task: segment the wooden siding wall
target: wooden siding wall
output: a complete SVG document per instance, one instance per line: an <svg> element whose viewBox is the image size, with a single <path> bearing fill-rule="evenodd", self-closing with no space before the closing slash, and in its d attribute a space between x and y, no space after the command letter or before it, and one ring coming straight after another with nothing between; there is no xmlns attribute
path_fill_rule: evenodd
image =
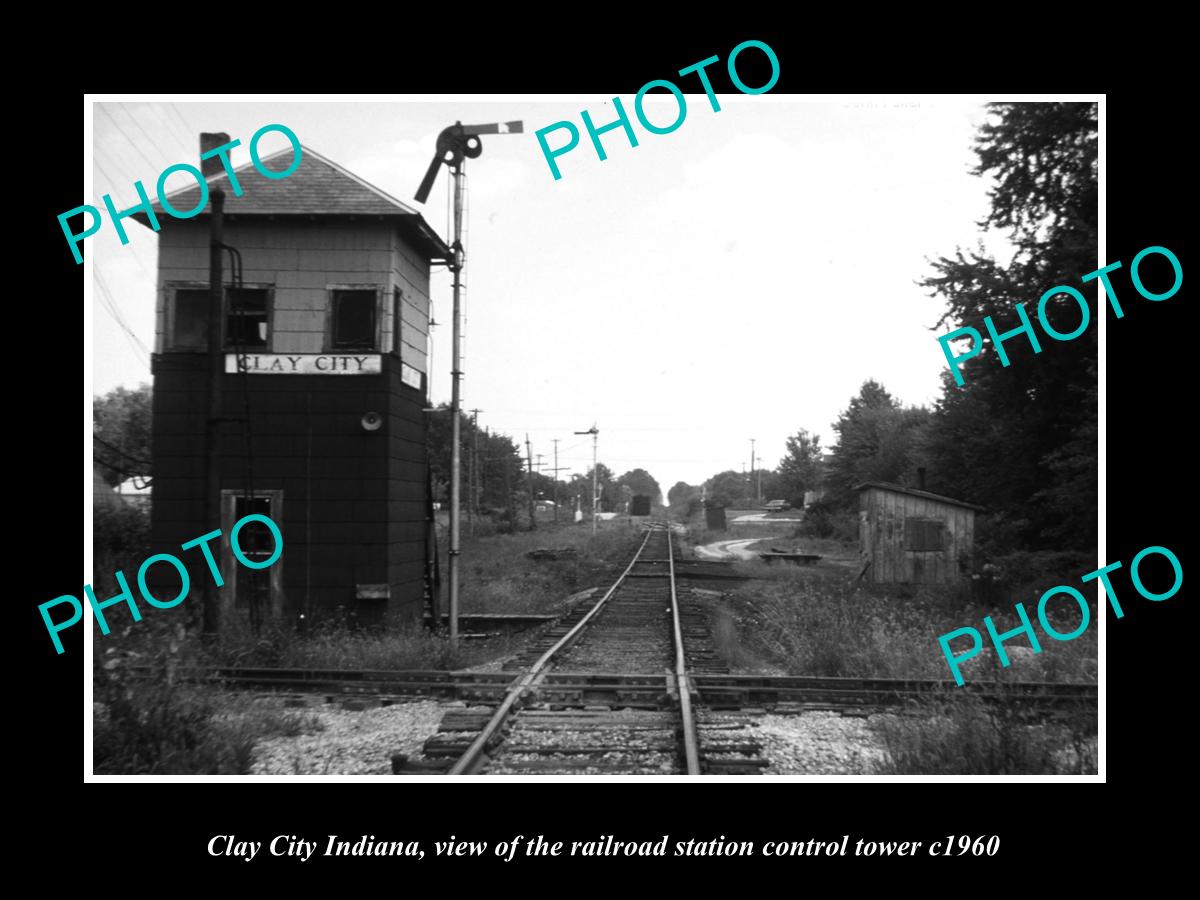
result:
<svg viewBox="0 0 1200 900"><path fill-rule="evenodd" d="M312 613L342 608L362 622L378 621L387 609L417 617L422 610L427 471L423 393L402 383L396 359L384 354L382 375L364 376L279 375L223 376L225 415L243 415L243 386L249 391L255 491L283 490L283 565L284 609L293 616L309 607ZM154 491L152 509L152 552L178 555L188 563L195 599L210 577L199 550L180 552L179 546L217 526L204 522L204 482L203 425L206 406L206 355L185 353L155 355L153 406ZM246 442L239 422L225 425L220 449L222 489L244 489L246 470ZM355 584L390 584L391 601L356 601ZM370 409L384 415L384 427L373 433L361 429L360 417ZM150 570L152 587L155 577L165 579L162 596L173 597L171 566L159 565Z"/></svg>
<svg viewBox="0 0 1200 900"><path fill-rule="evenodd" d="M404 362L427 375L428 339L430 312L429 283L429 268L401 238L397 230L391 231L391 248L392 268L390 274L393 286L399 287L402 293L401 321L399 325L402 344L401 357ZM395 327L390 314L385 320L385 329ZM389 329L385 346L392 347Z"/></svg>
<svg viewBox="0 0 1200 900"><path fill-rule="evenodd" d="M876 583L950 583L962 577L959 562L968 560L973 548L975 511L964 507L878 488L868 488L860 493L860 539L862 552L871 563L868 573L869 580ZM905 519L910 517L937 519L944 522L944 550L918 552L905 550Z"/></svg>
<svg viewBox="0 0 1200 900"><path fill-rule="evenodd" d="M403 362L426 374L429 309L429 267L389 223L295 222L265 220L226 223L225 242L239 249L243 260L243 280L248 284L275 285L268 353L325 353L326 310L328 302L327 285L365 284L382 288L382 352L389 352L394 345L393 288L402 290L401 333ZM159 262L155 352L165 350L169 283L209 281L208 222L173 221L158 233ZM228 277L228 255L225 264Z"/></svg>

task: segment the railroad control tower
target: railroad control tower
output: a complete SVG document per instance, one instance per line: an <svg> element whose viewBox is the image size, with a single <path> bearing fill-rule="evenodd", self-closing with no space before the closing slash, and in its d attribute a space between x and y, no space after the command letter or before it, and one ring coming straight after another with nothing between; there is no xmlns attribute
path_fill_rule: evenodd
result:
<svg viewBox="0 0 1200 900"><path fill-rule="evenodd" d="M222 538L219 563L225 582L216 601L222 629L234 622L343 620L365 624L382 622L386 614L419 617L436 567L425 434L431 265L448 260L449 248L416 211L306 146L300 164L287 178L267 179L250 163L234 170L242 191L235 193L224 170L206 174L210 190L222 188L223 298L221 359L208 354L212 201L194 219L174 219L156 203L159 231L153 401L153 460L152 553L179 553L180 545L218 527L207 510L219 504ZM234 562L228 538L233 523L251 511L266 514L280 527L285 545L281 559L261 574ZM220 413L216 430L218 502L205 448L209 384L219 382ZM254 536L246 528L238 540L247 557L274 549L269 532ZM212 583L203 559L195 550L184 554L194 585ZM200 201L199 184L167 196L173 209L193 209ZM276 173L292 164L290 148L260 163ZM144 212L133 217L150 226Z"/></svg>

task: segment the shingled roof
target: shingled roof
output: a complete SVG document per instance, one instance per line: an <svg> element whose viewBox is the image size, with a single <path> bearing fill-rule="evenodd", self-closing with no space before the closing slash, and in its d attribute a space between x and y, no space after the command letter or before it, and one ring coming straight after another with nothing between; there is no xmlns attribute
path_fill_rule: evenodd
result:
<svg viewBox="0 0 1200 900"><path fill-rule="evenodd" d="M937 494L892 483L868 481L853 486L853 490L858 492L871 488L877 488L888 491L962 507L978 511L985 511L985 507Z"/></svg>
<svg viewBox="0 0 1200 900"><path fill-rule="evenodd" d="M377 219L395 218L403 233L431 259L446 259L450 254L448 247L416 210L355 175L308 147L302 146L301 163L291 175L282 179L267 179L250 162L234 169L243 193L235 197L225 170L206 178L210 189L220 187L225 194L224 215L230 222L244 216ZM200 198L200 186L194 185L166 194L173 209L185 211L195 208ZM263 167L277 172L285 170L292 160L292 147L260 159ZM162 227L174 220L157 199L151 204ZM131 217L150 228L148 216L140 212ZM195 219L207 219L211 208L207 206Z"/></svg>

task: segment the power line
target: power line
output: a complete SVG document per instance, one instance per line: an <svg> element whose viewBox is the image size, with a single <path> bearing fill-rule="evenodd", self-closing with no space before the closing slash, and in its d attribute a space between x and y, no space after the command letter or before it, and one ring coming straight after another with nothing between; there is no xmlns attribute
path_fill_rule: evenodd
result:
<svg viewBox="0 0 1200 900"><path fill-rule="evenodd" d="M121 314L112 295L102 281L97 283L103 295L101 306L111 317L125 335L139 362L146 368L150 368L149 361L149 351L128 325ZM98 276L99 276L99 269L95 269Z"/></svg>
<svg viewBox="0 0 1200 900"><path fill-rule="evenodd" d="M98 158L94 157L93 161L95 165L110 183L110 191L105 193L111 193L111 190L115 189L120 183L108 173L100 162Z"/></svg>
<svg viewBox="0 0 1200 900"><path fill-rule="evenodd" d="M122 181L112 177L103 167L99 160L98 156L94 155L93 162L109 179L112 184L112 189L108 193L115 191L122 183ZM116 170L121 173L123 179L131 185L138 179L134 177L126 174L121 167L115 166L115 162L125 162L115 158L109 162L113 162Z"/></svg>
<svg viewBox="0 0 1200 900"><path fill-rule="evenodd" d="M135 345L135 350L145 352L145 348L132 333L118 308L114 305L112 297L105 291L105 297L108 299L102 298L104 307L118 325L133 341Z"/></svg>
<svg viewBox="0 0 1200 900"><path fill-rule="evenodd" d="M110 450L119 454L126 459L138 464L148 466L152 465L150 461L135 456L111 444L94 434L93 435L93 440Z"/></svg>
<svg viewBox="0 0 1200 900"><path fill-rule="evenodd" d="M97 104L97 106L117 128L122 135L146 162L152 169L156 168L155 164L149 160L145 153L141 149L129 136L124 129L111 113L108 112L105 106L101 104Z"/></svg>
<svg viewBox="0 0 1200 900"><path fill-rule="evenodd" d="M97 456L93 456L93 463L101 465L110 470L128 478L143 478L143 473L135 473L113 464Z"/></svg>
<svg viewBox="0 0 1200 900"><path fill-rule="evenodd" d="M113 293L109 290L101 270L97 267L96 272L97 278L105 294L113 304L119 320L124 327L132 333L132 329L128 327L128 323L125 318L121 307L115 300ZM149 350L134 333L134 337L138 344L145 352L149 353Z"/></svg>
<svg viewBox="0 0 1200 900"><path fill-rule="evenodd" d="M178 108L174 103L168 103L167 106L177 117L188 134L197 134L196 130L188 123Z"/></svg>
<svg viewBox="0 0 1200 900"><path fill-rule="evenodd" d="M137 129L145 136L147 140L163 157L166 161L163 168L171 164L172 154L166 153L143 127L133 115L129 108L124 103L118 103Z"/></svg>
<svg viewBox="0 0 1200 900"><path fill-rule="evenodd" d="M175 131L175 122L168 116L164 116L164 122L170 133L173 139L180 140L181 144L185 149L185 153L189 153L194 152L193 147L193 142L195 138L191 131L184 125L184 131L180 132ZM169 110L169 104L162 104L162 107Z"/></svg>
<svg viewBox="0 0 1200 900"><path fill-rule="evenodd" d="M131 336L127 329L118 322L118 324L126 338L139 364L148 369L150 368L149 362L148 358L143 357L142 352L133 341L137 339ZM111 311L108 307L102 307L109 315L115 319Z"/></svg>

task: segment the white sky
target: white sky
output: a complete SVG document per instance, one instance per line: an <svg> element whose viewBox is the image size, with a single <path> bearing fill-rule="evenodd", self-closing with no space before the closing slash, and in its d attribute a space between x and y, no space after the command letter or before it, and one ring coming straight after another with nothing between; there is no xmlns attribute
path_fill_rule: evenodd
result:
<svg viewBox="0 0 1200 900"><path fill-rule="evenodd" d="M906 403L930 403L937 397L944 358L931 327L943 310L915 282L932 271L926 260L978 242L976 222L987 213L986 181L971 175L973 135L985 116L982 104L959 98L809 100L795 97L719 95L720 113L701 95L688 95L688 117L674 133L656 136L640 129L630 96L622 96L640 143L632 149L620 129L602 135L609 159L598 161L578 114L586 107L598 127L613 118L603 96L553 102L518 99L477 102L103 102L94 111L95 195L80 200L100 207L107 191L121 210L138 202L131 183L140 178L152 197L159 172L174 162L196 162L199 131L225 131L244 144L232 154L235 165L248 161L248 138L265 123L285 123L303 143L420 211L440 234L447 236L447 172L443 169L425 208L411 200L443 126L523 119L525 134L484 137L483 156L467 163L470 196L463 406L481 408L479 422L523 441L527 431L546 466L560 437L559 464L582 474L591 464L590 438L571 434L598 424L600 459L618 474L638 466L650 470L665 491L679 479L695 484L719 471L748 465L752 437L762 466L776 466L788 436L803 426L832 444L831 424L865 379L873 376ZM96 287L94 391L151 380L145 348L153 349L157 234L126 219L131 244L122 246L109 221L86 243L99 275L136 340L119 327ZM450 282L444 267L433 269L434 330L432 400L449 400ZM557 160L564 178L554 181L533 132L562 119L577 124L581 145ZM666 124L675 116L674 99L646 103L650 121ZM275 133L262 141L263 155L287 144ZM1002 253L1006 244L993 234L986 246Z"/></svg>

